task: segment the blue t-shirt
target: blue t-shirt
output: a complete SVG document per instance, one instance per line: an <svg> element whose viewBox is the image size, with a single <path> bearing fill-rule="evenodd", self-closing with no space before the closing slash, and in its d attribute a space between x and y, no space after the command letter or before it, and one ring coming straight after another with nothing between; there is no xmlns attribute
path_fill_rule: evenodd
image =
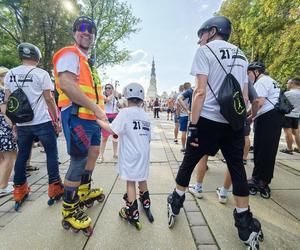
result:
<svg viewBox="0 0 300 250"><path fill-rule="evenodd" d="M192 97L193 93L193 89L191 88L188 89L182 93L182 95L184 98L184 99L188 98L189 102L189 108L191 111Z"/></svg>

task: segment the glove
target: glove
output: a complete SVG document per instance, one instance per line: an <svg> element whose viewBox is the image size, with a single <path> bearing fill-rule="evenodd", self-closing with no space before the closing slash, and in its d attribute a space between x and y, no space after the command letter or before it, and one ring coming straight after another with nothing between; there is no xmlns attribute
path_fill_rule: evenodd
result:
<svg viewBox="0 0 300 250"><path fill-rule="evenodd" d="M197 125L191 123L189 124L188 133L188 139L189 143L193 146L198 146L198 132Z"/></svg>

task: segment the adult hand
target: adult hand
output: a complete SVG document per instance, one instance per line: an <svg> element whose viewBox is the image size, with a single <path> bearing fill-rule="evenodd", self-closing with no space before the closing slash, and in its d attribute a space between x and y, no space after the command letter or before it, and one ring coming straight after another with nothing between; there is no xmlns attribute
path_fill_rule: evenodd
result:
<svg viewBox="0 0 300 250"><path fill-rule="evenodd" d="M53 123L56 134L59 135L59 134L62 130L61 125L59 120L55 121Z"/></svg>
<svg viewBox="0 0 300 250"><path fill-rule="evenodd" d="M100 120L106 121L107 119L107 117L104 111L102 109L101 110L99 106L96 106L95 110L94 111L96 118Z"/></svg>
<svg viewBox="0 0 300 250"><path fill-rule="evenodd" d="M189 142L191 146L197 147L199 146L198 133L197 125L195 124L190 123L189 125L188 132L188 142Z"/></svg>

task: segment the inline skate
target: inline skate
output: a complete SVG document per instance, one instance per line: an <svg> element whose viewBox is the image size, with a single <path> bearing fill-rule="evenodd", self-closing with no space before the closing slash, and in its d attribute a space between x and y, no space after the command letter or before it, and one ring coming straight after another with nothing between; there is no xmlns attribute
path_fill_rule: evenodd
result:
<svg viewBox="0 0 300 250"><path fill-rule="evenodd" d="M252 177L252 178L248 180L249 193L252 195L256 195L258 191L259 192L260 192L261 197L266 198L264 199L269 199L271 196L271 192L270 188L267 183L261 180L259 181Z"/></svg>
<svg viewBox="0 0 300 250"><path fill-rule="evenodd" d="M141 230L142 226L140 222L139 221L139 216L138 205L137 200L134 200L134 201L130 203L128 200L128 198L127 194L128 193L124 194L123 199L125 200L126 204L126 206L121 208L121 209L119 212L119 216L130 223L131 224L138 230Z"/></svg>
<svg viewBox="0 0 300 250"><path fill-rule="evenodd" d="M92 207L94 203L95 199L96 200L99 202L100 202L104 201L105 197L104 193L102 188L91 188L91 180L89 183L79 185L78 194L80 201L80 205L82 209L85 205L88 208Z"/></svg>
<svg viewBox="0 0 300 250"><path fill-rule="evenodd" d="M143 193L141 192L139 193L140 197L139 199L143 206L145 212L148 219L151 223L154 221L154 218L151 212L150 207L151 203L149 195L149 193L150 192L146 191Z"/></svg>
<svg viewBox="0 0 300 250"><path fill-rule="evenodd" d="M62 215L63 216L62 225L65 230L67 230L71 229L74 233L79 233L77 232L82 231L85 236L89 237L93 234L93 230L91 226L91 219L80 207L80 202L78 196L73 201L69 203L65 201L63 201Z"/></svg>
<svg viewBox="0 0 300 250"><path fill-rule="evenodd" d="M13 196L15 201L15 205L14 207L15 211L19 211L19 209L24 201L27 199L30 192L30 189L27 182L23 183L25 184L19 185L14 185L14 187Z"/></svg>
<svg viewBox="0 0 300 250"><path fill-rule="evenodd" d="M55 201L59 201L62 197L64 193L64 188L62 182L61 184L61 180L57 181L48 185L48 193L49 199L47 203L49 206L53 205Z"/></svg>
<svg viewBox="0 0 300 250"><path fill-rule="evenodd" d="M237 213L236 208L233 213L234 218L235 222L235 226L237 227L240 240L247 246L247 249L252 250L258 250L259 248L259 241L263 241L264 240L264 236L262 231L260 222L255 218L253 218L252 214L249 209L246 211L241 213Z"/></svg>
<svg viewBox="0 0 300 250"><path fill-rule="evenodd" d="M180 196L175 190L168 196L167 200L168 218L168 224L169 228L172 228L174 226L175 222L175 217L179 214L180 210L183 206L183 205L185 198L185 194L182 196Z"/></svg>

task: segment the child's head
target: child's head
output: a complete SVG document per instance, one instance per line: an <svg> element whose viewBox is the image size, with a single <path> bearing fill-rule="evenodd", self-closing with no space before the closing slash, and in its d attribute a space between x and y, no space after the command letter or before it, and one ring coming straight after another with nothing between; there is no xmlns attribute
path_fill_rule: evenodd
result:
<svg viewBox="0 0 300 250"><path fill-rule="evenodd" d="M130 83L124 88L123 93L124 91L124 96L128 101L128 105L140 106L143 102L145 96L144 91L144 89L141 84L137 83Z"/></svg>

